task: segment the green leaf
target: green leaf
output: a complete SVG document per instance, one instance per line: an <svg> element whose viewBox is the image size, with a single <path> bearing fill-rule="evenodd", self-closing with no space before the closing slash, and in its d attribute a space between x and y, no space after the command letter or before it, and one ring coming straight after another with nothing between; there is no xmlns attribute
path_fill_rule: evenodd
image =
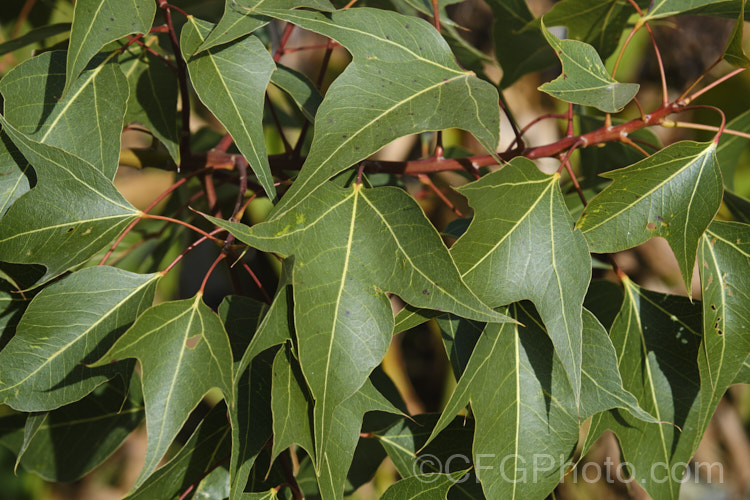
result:
<svg viewBox="0 0 750 500"><path fill-rule="evenodd" d="M542 32L562 63L562 74L558 78L539 87L539 90L566 102L594 107L604 112L611 113L618 112L635 97L639 88L639 84L627 83L619 83L610 76L605 68L600 56L592 46L576 40L561 40L550 33L542 22Z"/></svg>
<svg viewBox="0 0 750 500"><path fill-rule="evenodd" d="M273 419L273 441L272 458L276 458L285 449L294 444L299 444L312 458L314 449L311 422L312 413L303 376L289 348L281 348L276 356L273 365L273 375L271 404Z"/></svg>
<svg viewBox="0 0 750 500"><path fill-rule="evenodd" d="M285 256L294 255L294 314L297 331L300 364L315 399L315 421L316 457L320 458L334 408L357 391L385 355L393 328L393 316L385 291L396 293L408 303L425 308L437 308L471 318L488 321L504 321L510 319L489 309L463 283L443 243L415 201L404 192L396 188L363 189L360 185L345 189L326 183L316 190L315 195L306 198L298 211L290 212L278 219L248 228L244 225L207 217L214 223L229 230L241 241L264 251L273 251Z"/></svg>
<svg viewBox="0 0 750 500"><path fill-rule="evenodd" d="M20 411L42 411L51 410L81 399L116 373L111 367L93 369L85 365L95 361L109 348L140 313L151 305L159 274L139 275L109 267L99 266L81 270L45 288L32 300L18 325L16 334L0 353L0 364L3 368L0 378L0 401Z"/></svg>
<svg viewBox="0 0 750 500"><path fill-rule="evenodd" d="M0 351L4 348L16 332L17 325L25 311L28 301L18 295L18 293L14 293L11 285L0 282Z"/></svg>
<svg viewBox="0 0 750 500"><path fill-rule="evenodd" d="M224 12L219 22L213 29L205 40L195 52L201 51L230 42L253 32L269 23L272 19L258 14L256 9L263 9L265 0L225 0ZM273 9L289 9L307 7L324 11L334 10L328 0L274 0Z"/></svg>
<svg viewBox="0 0 750 500"><path fill-rule="evenodd" d="M181 50L186 60L192 84L201 100L227 129L240 151L247 160L269 198L274 199L276 193L268 161L263 134L262 119L265 91L275 67L273 60L263 44L255 36L249 36L230 45L219 47L191 56L204 41L211 29L211 24L190 16L181 34Z"/></svg>
<svg viewBox="0 0 750 500"><path fill-rule="evenodd" d="M136 481L136 487L141 486L154 470L191 412L211 388L217 387L223 392L226 400L233 402L232 372L232 353L227 334L219 318L202 300L202 293L191 299L163 303L146 310L94 366L101 366L107 363L127 358L139 359L142 369L142 381L146 412L148 439L145 465Z"/></svg>
<svg viewBox="0 0 750 500"><path fill-rule="evenodd" d="M488 0L488 4L493 11L494 19L492 30L495 50L495 55L503 70L501 87L506 88L515 82L523 75L550 67L555 64L555 56L539 29L523 29L530 23L534 22L535 18L530 11L525 0Z"/></svg>
<svg viewBox="0 0 750 500"><path fill-rule="evenodd" d="M744 51L743 44L743 37L745 18L744 20L745 0L740 0L740 10L737 21L731 33L722 57L729 63L739 67L746 67L750 66L750 60Z"/></svg>
<svg viewBox="0 0 750 500"><path fill-rule="evenodd" d="M93 393L79 401L50 412L28 414L27 428L32 421L36 421L29 440L24 442L23 455L19 457L20 463L25 470L34 472L48 481L70 482L81 478L107 459L122 443L129 434L139 425L143 418L143 403L137 377L133 377L128 387L120 378L116 378L96 388Z"/></svg>
<svg viewBox="0 0 750 500"><path fill-rule="evenodd" d="M227 421L227 407L220 403L215 406L203 420L187 442L172 459L153 474L136 490L125 498L132 499L141 499L145 500L174 498L186 491L206 474L218 463L229 457L231 443L230 438L230 427ZM196 494L195 498L201 498Z"/></svg>
<svg viewBox="0 0 750 500"><path fill-rule="evenodd" d="M70 31L71 23L57 23L41 26L33 29L21 36L7 41L0 44L0 56L9 53L59 34Z"/></svg>
<svg viewBox="0 0 750 500"><path fill-rule="evenodd" d="M600 412L615 408L619 408L627 411L634 417L645 422L658 423L657 419L642 409L633 395L624 388L618 366L618 359L613 345L606 330L591 312L584 310L582 381L582 395L579 407L579 414L581 421Z"/></svg>
<svg viewBox="0 0 750 500"><path fill-rule="evenodd" d="M526 304L511 306L516 312L514 316L527 327L488 324L479 340L464 373L431 435L428 443L449 424L455 415L469 402L476 420L473 454L481 463L475 464L487 498L527 498L544 496L556 485L566 466L565 455L569 458L577 439L578 423L594 414L614 407L624 409L640 419L655 422L654 418L640 408L633 395L626 391L620 378L614 349L603 327L590 312L584 310L582 379L580 403L577 411L571 387L558 356L554 354L549 341L539 342L545 330L535 315L526 309ZM531 485L522 479L528 472L527 466L534 462L533 451L542 449L556 460L543 470L544 477L535 479ZM486 391L486 379L502 380L495 391Z"/></svg>
<svg viewBox="0 0 750 500"><path fill-rule="evenodd" d="M318 108L323 99L320 93L311 80L303 74L285 66L277 63L276 69L271 76L271 82L284 91L293 99L305 117L311 122L313 122Z"/></svg>
<svg viewBox="0 0 750 500"><path fill-rule="evenodd" d="M721 3L723 0L655 0L648 11L642 19L643 22L666 17L686 12L690 10L716 3Z"/></svg>
<svg viewBox="0 0 750 500"><path fill-rule="evenodd" d="M356 393L336 407L331 418L333 431L320 438L325 440L320 448L324 450L323 454L318 456L320 463L318 470L319 474L318 483L323 500L343 498L347 475L353 460L358 441L364 415L368 412L374 411L389 412L395 414L401 413L380 394L370 381L366 380L364 384Z"/></svg>
<svg viewBox="0 0 750 500"><path fill-rule="evenodd" d="M4 110L5 119L19 131L34 141L59 148L90 163L109 179L113 179L118 166L120 151L120 139L129 91L127 81L114 59L95 58L63 97L65 59L66 53L61 51L45 52L17 66L0 81L0 91L5 99Z"/></svg>
<svg viewBox="0 0 750 500"><path fill-rule="evenodd" d="M404 499L415 500L441 500L445 499L448 492L468 471L464 470L449 474L445 474L433 473L410 477L399 481L390 486L384 493L381 499L386 500L400 500Z"/></svg>
<svg viewBox="0 0 750 500"><path fill-rule="evenodd" d="M560 480L561 471L572 456L578 437L579 418L576 406L576 398L565 370L539 322L525 310L528 305L512 305L513 316L527 326L523 327L512 324L489 324L482 334L471 358L428 442L440 432L469 401L476 420L473 451L480 481L487 498L542 498L552 491ZM530 482L522 479L528 472L525 467L534 462L532 455L542 449L554 460ZM494 380L494 390L486 391L486 380Z"/></svg>
<svg viewBox="0 0 750 500"><path fill-rule="evenodd" d="M746 384L750 384L750 356L743 364L740 371L737 376L733 382L733 384L737 384L741 383Z"/></svg>
<svg viewBox="0 0 750 500"><path fill-rule="evenodd" d="M576 40L590 44L604 60L608 57L618 48L618 43L630 17L635 11L630 3L626 0L563 0L554 4L551 10L544 15L544 21L547 26L557 26L562 25L567 27L567 38ZM643 7L648 7L648 0L640 0L636 3ZM537 21L525 29L540 29Z"/></svg>
<svg viewBox="0 0 750 500"><path fill-rule="evenodd" d="M35 179L34 171L9 138L5 134L0 132L0 220L4 216L7 211L14 201L29 190Z"/></svg>
<svg viewBox="0 0 750 500"><path fill-rule="evenodd" d="M643 422L623 412L616 410L594 416L586 445L608 428L618 437L623 456L635 481L646 489L653 498L677 499L681 479L686 464L696 449L703 431L699 428L700 394L698 361L701 323L701 305L691 304L687 298L660 294L641 289L626 278L623 282L625 295L622 307L610 331L625 388L637 398L640 407L664 423L658 424Z"/></svg>
<svg viewBox="0 0 750 500"><path fill-rule="evenodd" d="M577 223L586 238L591 251L598 253L611 253L636 246L655 236L665 237L676 256L688 293L690 288L698 241L720 207L722 193L722 178L716 159L716 145L712 143L699 143L684 141L669 146L631 166L601 175L614 181L590 202Z"/></svg>
<svg viewBox="0 0 750 500"><path fill-rule="evenodd" d="M559 185L559 175L545 175L528 159L517 157L501 169L458 189L475 209L475 215L467 231L452 247L451 254L465 282L485 303L494 307L526 299L533 301L538 309L577 395L580 391L582 306L591 275L591 261L587 244L581 233L575 230L573 221L565 205Z"/></svg>
<svg viewBox="0 0 750 500"><path fill-rule="evenodd" d="M272 436L271 391L272 387L272 367L275 353L269 348L246 365L240 364L240 369L235 371L234 380L235 410L229 412L232 429L232 449L230 467L230 500L242 498L249 476L258 456Z"/></svg>
<svg viewBox="0 0 750 500"><path fill-rule="evenodd" d="M429 443L425 444L439 417L434 414L420 414L408 419L404 419L384 431L375 433L376 437L386 451L401 477L407 478L435 472L452 473L471 465L473 456L472 449L472 441L474 433L474 420L459 416L449 423L438 436ZM474 471L470 471L448 494L448 500L479 500L485 498Z"/></svg>
<svg viewBox="0 0 750 500"><path fill-rule="evenodd" d="M748 142L747 138L734 135L723 134L716 151L717 160L721 169L725 187L730 190L735 190L734 184L735 170L743 153L748 149ZM750 109L733 119L727 123L726 127L730 129L746 133L750 131Z"/></svg>
<svg viewBox="0 0 750 500"><path fill-rule="evenodd" d="M177 111L178 82L176 74L162 61L144 49L140 50L132 46L120 58L120 65L127 79L130 90L124 121L128 124L136 122L146 126L165 147L176 164L180 164L179 147L179 135Z"/></svg>
<svg viewBox="0 0 750 500"><path fill-rule="evenodd" d="M425 131L456 127L471 132L488 151L494 152L499 140L499 111L497 90L490 84L480 80L458 66L448 46L435 29L425 21L390 12L364 8L354 8L333 13L330 18L323 14L306 11L263 11L269 14L307 29L335 39L352 53L353 61L330 87L316 115L315 133L309 154L296 181L272 213L272 218L278 218L291 211L328 179L364 159L398 137Z"/></svg>
<svg viewBox="0 0 750 500"><path fill-rule="evenodd" d="M67 93L72 87L73 83L95 54L101 50L106 44L130 34L141 33L146 33L150 30L156 11L156 2L149 0L133 0L129 2L123 2L119 0L80 0L75 3L75 7L65 73L65 89L62 94Z"/></svg>
<svg viewBox="0 0 750 500"><path fill-rule="evenodd" d="M732 384L750 352L750 303L746 294L750 287L750 276L747 271L750 267L750 226L740 223L714 221L701 239L698 254L698 261L701 278L703 314L703 336L702 349L704 354L699 357L703 400L701 405L702 429L706 428L708 422L725 391Z"/></svg>
<svg viewBox="0 0 750 500"><path fill-rule="evenodd" d="M729 190L725 190L723 200L725 204L737 221L742 222L746 224L750 224L750 201L733 193Z"/></svg>
<svg viewBox="0 0 750 500"><path fill-rule="evenodd" d="M465 319L452 314L447 314L436 318L437 325L440 329L443 342L456 379L460 378L463 372L480 335L484 327L482 323Z"/></svg>
<svg viewBox="0 0 750 500"><path fill-rule="evenodd" d="M34 167L38 180L36 187L16 200L4 217L0 232L0 261L28 264L37 263L46 266L46 273L40 278L39 283L47 281L73 267L84 262L95 254L137 217L138 211L127 202L108 179L93 165L63 150L33 141L8 124L4 117L0 116L0 122L5 132Z"/></svg>

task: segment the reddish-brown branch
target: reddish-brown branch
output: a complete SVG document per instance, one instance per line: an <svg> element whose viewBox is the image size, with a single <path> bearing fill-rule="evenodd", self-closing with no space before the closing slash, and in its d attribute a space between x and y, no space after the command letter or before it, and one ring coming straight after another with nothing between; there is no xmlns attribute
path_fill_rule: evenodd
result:
<svg viewBox="0 0 750 500"><path fill-rule="evenodd" d="M210 234L195 226L181 220L159 215L148 214L144 213L141 218L148 219L165 220L173 223L181 225L185 227L214 241L223 245L224 241L214 237Z"/></svg>
<svg viewBox="0 0 750 500"><path fill-rule="evenodd" d="M189 92L186 62L182 56L179 43L173 23L171 13L171 8L177 10L188 16L183 11L167 3L166 0L157 0L160 8L164 11L164 15L168 28L170 40L177 67L178 81L180 90L181 102L181 125L180 154L181 162L185 159L191 157L190 130L190 97Z"/></svg>
<svg viewBox="0 0 750 500"><path fill-rule="evenodd" d="M428 175L424 174L420 174L418 178L420 182L434 192L443 203L459 217L463 217L462 213L446 196L433 182Z"/></svg>
<svg viewBox="0 0 750 500"><path fill-rule="evenodd" d="M626 49L631 41L633 37L642 26L640 23L636 23L633 28L628 35L618 55L612 71L612 78L616 80L616 74L618 70L620 63Z"/></svg>
<svg viewBox="0 0 750 500"><path fill-rule="evenodd" d="M701 95L734 76L746 70L748 68L738 68L733 71L719 78L683 100L684 104L687 104L691 102ZM680 100L678 98L678 103Z"/></svg>
<svg viewBox="0 0 750 500"><path fill-rule="evenodd" d="M210 238L206 236L203 236L195 241L181 252L164 270L159 273L164 276L178 263L180 262L185 255L201 244ZM209 235L213 236L221 232L225 231L223 228L219 228L212 231Z"/></svg>
<svg viewBox="0 0 750 500"><path fill-rule="evenodd" d="M211 275L216 267L222 260L226 258L226 253L221 253L216 259L210 267L205 275L198 292L199 294L203 294L208 280Z"/></svg>
<svg viewBox="0 0 750 500"><path fill-rule="evenodd" d="M275 62L278 62L285 53L287 44L295 25L291 23L287 23L287 24L281 38L279 45L274 53L273 58Z"/></svg>

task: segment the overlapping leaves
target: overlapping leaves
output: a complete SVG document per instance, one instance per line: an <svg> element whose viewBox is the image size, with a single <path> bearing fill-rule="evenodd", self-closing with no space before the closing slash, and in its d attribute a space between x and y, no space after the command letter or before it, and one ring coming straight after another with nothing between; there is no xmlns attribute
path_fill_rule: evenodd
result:
<svg viewBox="0 0 750 500"><path fill-rule="evenodd" d="M507 317L496 313L480 301L464 284L438 234L412 199L402 191L394 188L363 189L359 184L345 190L325 183L296 210L288 213L280 218L249 229L243 225L210 218L215 223L230 230L239 240L260 249L294 257L294 312L300 363L315 401L315 434L318 464L322 456L334 409L358 390L385 354L394 326L390 306L384 292L394 292L412 305L449 311L466 317L487 321L507 321Z"/></svg>
<svg viewBox="0 0 750 500"><path fill-rule="evenodd" d="M578 223L592 251L602 253L619 251L638 245L655 236L664 237L669 243L677 259L686 288L689 292L699 239L717 212L722 198L722 179L716 158L716 145L712 143L700 143L685 141L668 146L657 153L631 166L601 175L614 181L593 199L585 209Z"/></svg>
<svg viewBox="0 0 750 500"><path fill-rule="evenodd" d="M119 338L109 350L94 366L102 366L114 361L130 358L139 359L142 369L142 379L148 435L146 462L136 483L139 487L152 473L191 412L211 388L218 387L228 402L233 403L232 372L232 354L227 334L219 318L202 300L202 294L190 299L160 304L149 309Z"/></svg>
<svg viewBox="0 0 750 500"><path fill-rule="evenodd" d="M366 8L338 11L329 16L309 11L262 10L267 14L329 37L340 43L352 53L353 61L331 86L316 115L315 134L310 152L296 181L275 209L272 217L278 218L296 207L319 186L333 176L367 157L398 137L419 132L454 127L470 131L486 149L494 152L499 139L498 95L496 89L458 66L450 49L434 28L424 21L390 12Z"/></svg>

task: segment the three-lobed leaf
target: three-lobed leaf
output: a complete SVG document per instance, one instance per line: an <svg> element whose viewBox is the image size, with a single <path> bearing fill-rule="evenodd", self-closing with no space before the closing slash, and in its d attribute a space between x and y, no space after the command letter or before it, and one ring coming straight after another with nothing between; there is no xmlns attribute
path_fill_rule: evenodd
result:
<svg viewBox="0 0 750 500"><path fill-rule="evenodd" d="M526 299L533 301L538 309L577 395L580 389L582 313L583 300L591 277L591 261L586 243L580 231L574 229L574 223L565 205L559 185L559 175L544 175L529 159L516 158L500 169L458 189L475 209L475 215L467 231L451 248L451 254L466 284L488 305L495 307Z"/></svg>
<svg viewBox="0 0 750 500"><path fill-rule="evenodd" d="M104 247L138 216L138 211L128 203L104 174L91 163L61 149L34 141L11 126L4 117L0 116L3 129L34 168L38 182L35 187L16 200L5 215L0 231L0 261L27 264L37 263L46 266L46 271L37 284L45 282L86 261Z"/></svg>
<svg viewBox="0 0 750 500"><path fill-rule="evenodd" d="M617 82L610 76L605 68L600 56L592 46L577 40L561 40L549 32L542 21L541 29L546 39L562 63L562 73L558 78L539 87L539 90L559 99L570 103L591 106L608 113L617 113L636 96L639 88L638 84Z"/></svg>
<svg viewBox="0 0 750 500"><path fill-rule="evenodd" d="M211 388L219 388L230 405L233 401L232 371L232 354L227 334L219 318L202 300L202 294L198 294L194 298L160 304L145 311L94 366L101 366L113 361L129 358L139 359L142 369L142 381L146 412L148 439L145 464L136 482L136 487L140 486L153 472L191 412Z"/></svg>
<svg viewBox="0 0 750 500"><path fill-rule="evenodd" d="M278 218L293 210L319 186L335 175L364 159L393 140L409 134L455 127L471 132L488 151L494 152L499 140L499 125L498 94L494 86L477 78L471 73L460 68L446 43L435 29L423 20L369 8L341 10L330 15L307 11L263 10L266 14L334 39L351 52L353 61L329 88L316 116L314 136L310 151L297 179L272 213L271 218Z"/></svg>
<svg viewBox="0 0 750 500"><path fill-rule="evenodd" d="M384 356L393 330L393 316L385 292L396 293L409 303L419 307L434 308L485 321L509 321L507 317L494 312L480 301L465 285L437 233L414 200L401 190L394 188L363 189L359 184L349 188L339 188L329 183L323 185L304 201L299 210L249 229L243 225L209 217L212 222L231 231L239 240L259 249L295 257L293 274L294 314L301 367L315 401L315 422L316 458L320 459L334 408L357 391Z"/></svg>
<svg viewBox="0 0 750 500"><path fill-rule="evenodd" d="M578 226L587 239L591 252L604 253L615 252L636 246L655 236L660 236L666 239L675 254L687 291L691 290L691 283L698 242L719 208L722 196L722 179L716 158L716 145L712 143L700 143L684 141L669 146L649 157L631 166L601 174L614 181L589 203L578 222Z"/></svg>
<svg viewBox="0 0 750 500"><path fill-rule="evenodd" d="M22 411L48 411L79 400L117 373L122 367L91 368L87 366L107 351L139 314L151 305L159 274L141 275L110 267L99 266L81 270L45 288L32 300L18 325L16 334L0 353L0 364L3 368L0 377L0 402Z"/></svg>

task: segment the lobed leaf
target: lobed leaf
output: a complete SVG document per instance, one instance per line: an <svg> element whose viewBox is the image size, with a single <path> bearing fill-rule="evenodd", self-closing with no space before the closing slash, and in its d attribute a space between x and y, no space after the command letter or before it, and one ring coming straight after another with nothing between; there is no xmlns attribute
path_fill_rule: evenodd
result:
<svg viewBox="0 0 750 500"><path fill-rule="evenodd" d="M265 0L225 0L224 13L219 21L195 52L200 52L235 40L253 32L269 23L271 18L261 15L260 11L264 8ZM290 10L296 8L308 7L318 10L329 11L334 9L328 0L274 0L273 8L278 10L285 9Z"/></svg>
<svg viewBox="0 0 750 500"><path fill-rule="evenodd" d="M565 205L559 185L559 175L547 175L539 171L532 161L517 157L500 169L458 189L475 209L475 215L467 231L451 248L451 254L465 282L488 305L495 307L526 299L533 301L538 309L572 384L577 398L580 389L582 317L582 306L591 275L591 262L588 247L581 233L575 230L573 221Z"/></svg>
<svg viewBox="0 0 750 500"><path fill-rule="evenodd" d="M510 321L507 317L496 313L481 302L464 284L439 236L413 199L401 190L394 188L363 189L360 185L345 189L324 183L312 196L306 197L299 210L249 229L244 225L207 217L212 222L230 231L241 241L264 251L273 251L285 256L294 255L294 315L297 334L300 364L315 401L315 424L316 456L319 462L323 454L321 447L330 428L334 408L355 393L382 359L390 342L394 319L384 291L394 292L415 306L440 309L471 318L488 321Z"/></svg>
<svg viewBox="0 0 750 500"><path fill-rule="evenodd" d="M17 462L27 471L32 471L48 481L70 482L81 478L103 462L116 451L132 431L142 422L144 413L140 388L136 377L132 377L130 384L125 384L119 376L98 387L90 394L81 400L50 412L29 413L24 431L0 436L0 442L11 448L16 448L18 442L23 441ZM0 418L0 429L4 425Z"/></svg>
<svg viewBox="0 0 750 500"><path fill-rule="evenodd" d="M147 33L151 28L156 11L156 2L149 0L133 0L125 3L119 0L80 0L75 3L73 20L65 73L65 86L62 94L66 94L87 64L106 44L130 34Z"/></svg>
<svg viewBox="0 0 750 500"><path fill-rule="evenodd" d="M446 43L435 29L425 21L390 12L366 8L357 8L335 12L330 15L306 11L263 10L266 14L334 39L351 51L353 61L330 87L316 115L314 136L310 151L297 179L269 217L277 219L294 210L321 185L330 178L364 159L394 139L409 134L455 127L471 132L488 151L494 152L499 140L499 114L497 90L490 84L461 69Z"/></svg>
<svg viewBox="0 0 750 500"><path fill-rule="evenodd" d="M584 235L592 252L601 253L615 252L636 246L655 236L665 237L677 259L687 291L691 290L690 286L699 239L712 220L722 201L722 178L716 159L716 145L712 143L700 143L684 141L669 146L649 157L629 167L608 172L601 175L614 181L588 204L577 224Z"/></svg>
<svg viewBox="0 0 750 500"><path fill-rule="evenodd" d="M0 116L3 131L11 138L20 151L34 167L38 181L37 186L16 200L4 217L0 232L0 261L28 264L36 263L46 266L46 271L36 284L43 283L84 262L104 247L131 222L138 216L138 211L125 200L109 179L90 163L66 151L34 141L18 131Z"/></svg>
<svg viewBox="0 0 750 500"><path fill-rule="evenodd" d="M539 90L564 101L571 103L594 107L606 113L617 113L636 96L639 88L639 84L627 83L620 83L610 77L599 55L593 47L583 42L575 40L561 40L550 33L542 22L541 28L546 39L562 63L562 74L558 78L539 87Z"/></svg>
<svg viewBox="0 0 750 500"><path fill-rule="evenodd" d="M96 57L64 95L66 53L62 51L51 51L30 59L12 69L0 82L0 90L4 98L4 117L11 125L32 140L61 149L90 163L109 179L113 179L118 166L120 151L120 139L129 92L127 80L113 58Z"/></svg>
<svg viewBox="0 0 750 500"><path fill-rule="evenodd" d="M110 267L98 266L81 270L45 288L32 300L18 325L16 334L0 353L0 364L3 368L0 378L0 401L20 411L48 411L79 400L116 374L122 367L92 368L86 365L92 363L109 349L141 312L151 306L159 274L140 275Z"/></svg>
<svg viewBox="0 0 750 500"><path fill-rule="evenodd" d="M703 329L702 354L698 359L701 376L701 412L702 418L701 429L705 429L721 398L737 376L750 352L750 302L747 294L750 289L750 278L747 271L750 267L750 226L741 223L714 221L701 239L698 251L698 265L701 277L703 316Z"/></svg>
<svg viewBox="0 0 750 500"><path fill-rule="evenodd" d="M275 67L273 59L257 37L249 36L230 45L215 48L191 56L207 37L212 25L191 16L182 31L180 44L183 56L186 60L192 84L200 99L226 128L258 179L269 198L274 199L276 194L266 152L262 121L265 91Z"/></svg>
<svg viewBox="0 0 750 500"><path fill-rule="evenodd" d="M219 318L202 300L202 294L190 299L163 303L146 310L126 332L120 337L103 357L92 366L102 366L113 361L129 358L139 359L142 369L142 381L146 412L148 439L145 464L134 486L139 488L153 472L191 412L211 388L218 387L228 402L233 403L232 372L232 353L227 334Z"/></svg>
<svg viewBox="0 0 750 500"><path fill-rule="evenodd" d="M625 388L636 397L641 408L663 423L647 423L618 410L598 414L593 418L586 447L605 429L613 430L619 441L624 461L628 464L629 474L654 498L677 499L681 480L687 463L694 452L703 433L700 422L702 392L698 367L701 321L701 305L689 303L688 298L664 295L642 289L626 278L623 282L625 289L625 297L621 309L610 330L610 337L617 353L618 364Z"/></svg>

